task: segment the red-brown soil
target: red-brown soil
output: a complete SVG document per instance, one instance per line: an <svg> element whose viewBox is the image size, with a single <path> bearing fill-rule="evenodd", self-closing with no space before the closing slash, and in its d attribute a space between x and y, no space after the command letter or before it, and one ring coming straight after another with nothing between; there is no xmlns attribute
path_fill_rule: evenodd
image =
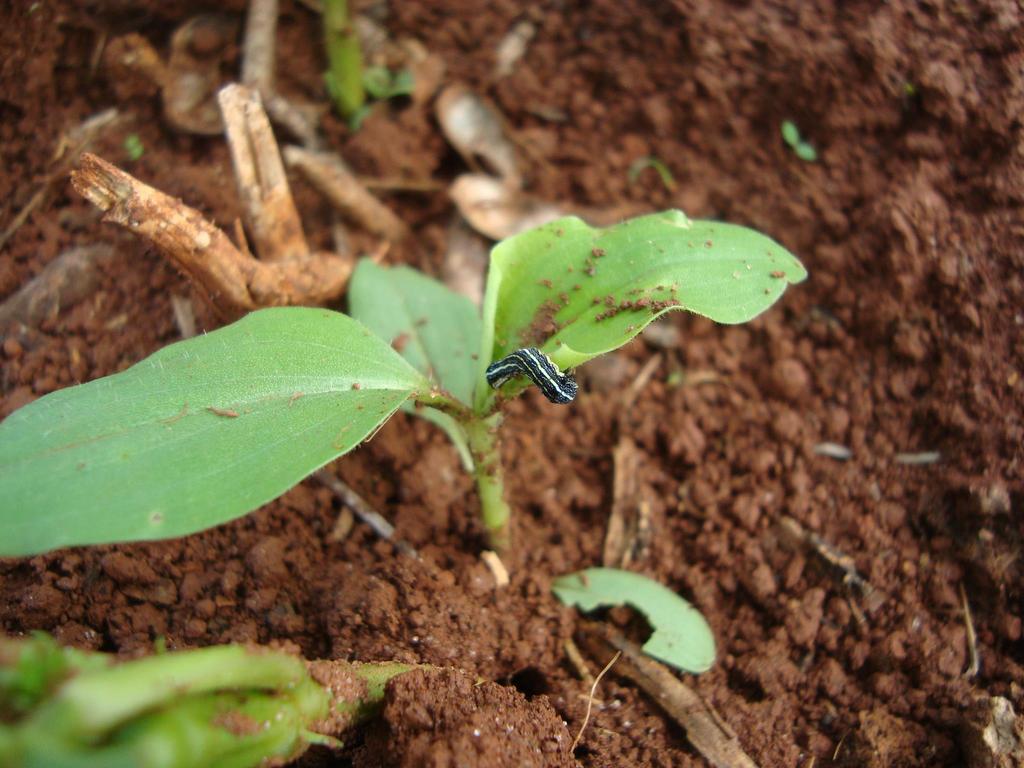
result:
<svg viewBox="0 0 1024 768"><path fill-rule="evenodd" d="M1024 642L1021 637L1024 392L1024 15L1009 1L778 4L769 2L543 3L530 8L505 2L392 3L386 23L393 35L413 35L446 60L449 76L487 93L530 147L529 192L594 208L627 203L750 224L801 256L811 278L746 327L722 327L682 313L665 320L681 333L630 410L620 414L615 370L629 382L654 350L640 339L616 355L622 365L588 377L574 406L558 409L531 392L508 407L504 453L518 528L509 586L499 590L478 557L483 540L473 488L441 432L400 414L367 445L338 461L338 473L384 513L425 558L418 564L358 525L340 544L327 538L339 511L329 491L309 480L247 518L180 541L72 550L0 565L0 627L9 634L48 629L64 643L131 654L145 651L162 635L170 648L238 641L295 641L307 657L421 660L517 687L534 706L504 690L469 691L463 678L408 682L390 696L386 720L366 738L381 749L353 753L354 765L567 765L559 739L574 736L584 716L587 688L564 656L576 617L549 594L552 577L599 562L611 498L612 450L626 436L640 448L639 484L652 510L653 546L637 567L694 600L713 626L721 654L713 670L692 680L760 766L930 766L962 764L959 724L975 697L1000 694L1024 712ZM154 94L120 87L93 58L102 36L136 31L165 51L172 27L203 6L193 2L17 3L0 10L0 221L5 226L45 179L59 136L89 115L114 104L135 117L101 139L94 151L229 227L239 211L224 140L179 136L163 124ZM2 415L49 391L121 370L178 337L170 299L190 286L147 247L115 230L60 181L0 253L0 298L6 297L72 244L117 243L97 290L34 328L7 327L2 348ZM604 681L576 757L583 766L702 765L682 733L644 694L612 673ZM337 118L326 118L328 140L364 175L449 179L462 168L427 111L400 105L375 112L355 136ZM419 236L386 256L439 275L452 208L444 192L392 194L387 200ZM279 47L280 88L322 101L316 15L295 2L283 2ZM786 514L847 555L882 598L869 604L812 556L780 546L778 520ZM535 22L537 34L511 76L491 82L495 45L521 17ZM329 244L330 212L312 191L295 184L307 231L316 245ZM804 163L780 140L779 126L791 118L819 152L819 162ZM522 740L487 729L488 749L472 752L473 722L504 713ZM648 170L630 183L630 165L652 154L675 174L675 192ZM981 672L967 678L969 654L961 591L972 609ZM816 454L813 447L828 440L853 452L846 462ZM133 163L122 146L127 133L138 133L146 153ZM934 464L900 464L899 453L938 451ZM200 311L200 327L214 328L213 313Z"/></svg>

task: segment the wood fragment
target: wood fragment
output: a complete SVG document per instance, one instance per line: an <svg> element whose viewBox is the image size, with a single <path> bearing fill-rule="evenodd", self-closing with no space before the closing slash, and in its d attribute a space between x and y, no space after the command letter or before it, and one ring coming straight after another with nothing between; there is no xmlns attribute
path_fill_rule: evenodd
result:
<svg viewBox="0 0 1024 768"><path fill-rule="evenodd" d="M333 527L327 538L333 542L339 542L345 540L350 533L355 523L355 518L353 513L347 505L342 505L337 518Z"/></svg>
<svg viewBox="0 0 1024 768"><path fill-rule="evenodd" d="M191 300L186 297L173 294L171 298L172 309L176 325L182 338L187 339L196 336L196 325L194 309Z"/></svg>
<svg viewBox="0 0 1024 768"><path fill-rule="evenodd" d="M506 586L510 583L509 575L506 567L498 554L491 550L485 550L480 554L481 559L491 572L495 580L496 587L500 589Z"/></svg>
<svg viewBox="0 0 1024 768"><path fill-rule="evenodd" d="M567 657L580 679L589 684L594 681L594 676L587 665L586 661L575 642L570 638L565 641L564 647Z"/></svg>
<svg viewBox="0 0 1024 768"><path fill-rule="evenodd" d="M289 166L297 170L344 216L365 229L390 241L400 241L409 234L407 226L399 218L364 187L336 153L314 152L295 146L286 146L284 152L284 157Z"/></svg>
<svg viewBox="0 0 1024 768"><path fill-rule="evenodd" d="M271 120L290 134L306 148L312 151L319 149L322 144L318 131L319 122L324 109L318 105L298 103L276 93L261 94L265 108Z"/></svg>
<svg viewBox="0 0 1024 768"><path fill-rule="evenodd" d="M581 627L580 640L582 646L600 660L610 658L618 650L622 655L615 668L616 674L633 681L684 729L691 744L716 768L756 768L756 764L744 751L734 731L722 722L696 692L676 677L667 667L645 655L640 648L610 628L594 622L584 622Z"/></svg>
<svg viewBox="0 0 1024 768"><path fill-rule="evenodd" d="M622 437L613 451L613 495L602 556L602 564L607 567L624 568L636 559L637 541L637 522L640 490L637 476L640 454L634 442L629 437Z"/></svg>
<svg viewBox="0 0 1024 768"><path fill-rule="evenodd" d="M319 145L318 126L320 110L314 107L302 107L276 92L275 81L276 47L276 33L279 14L279 0L251 0L246 19L245 33L242 48L241 83L259 93L265 110L273 122L287 131L309 149L316 149Z"/></svg>
<svg viewBox="0 0 1024 768"><path fill-rule="evenodd" d="M31 280L0 304L0 329L16 322L31 327L36 327L45 319L56 316L62 309L72 305L93 292L99 282L101 266L113 258L114 250L109 244L100 244L69 249L53 259Z"/></svg>
<svg viewBox="0 0 1024 768"><path fill-rule="evenodd" d="M817 455L823 456L841 461L849 460L853 455L851 450L845 446L831 442L821 442L813 446L813 452Z"/></svg>
<svg viewBox="0 0 1024 768"><path fill-rule="evenodd" d="M921 452L914 452L900 453L896 454L894 458L897 463L908 465L925 465L938 462L941 458L941 454L936 451L925 451Z"/></svg>
<svg viewBox="0 0 1024 768"><path fill-rule="evenodd" d="M963 583L960 583L959 588L962 603L968 648L970 661L968 666L964 673L964 677L971 679L977 676L980 671L980 658L977 643L977 636L969 603Z"/></svg>
<svg viewBox="0 0 1024 768"><path fill-rule="evenodd" d="M79 167L71 176L72 185L77 192L105 212L104 219L122 226L156 246L165 256L188 276L198 290L221 316L228 318L265 306L325 304L342 294L352 270L352 261L327 253L306 254L303 258L269 263L256 260L241 253L221 230L205 219L198 211L142 182L95 155L84 153Z"/></svg>
<svg viewBox="0 0 1024 768"><path fill-rule="evenodd" d="M367 525L381 538L391 541L400 552L419 560L419 553L407 542L394 536L394 526L375 510L358 494L342 480L329 472L322 469L314 473L315 478L329 488L363 523Z"/></svg>
<svg viewBox="0 0 1024 768"><path fill-rule="evenodd" d="M264 261L285 261L306 257L309 251L290 189L277 143L257 91L238 84L231 84L221 90L218 96L234 168L239 196L257 255Z"/></svg>
<svg viewBox="0 0 1024 768"><path fill-rule="evenodd" d="M274 92L275 78L274 74L276 51L275 47L278 16L278 0L250 0L246 20L242 51L241 80L244 85L258 91L265 97Z"/></svg>
<svg viewBox="0 0 1024 768"><path fill-rule="evenodd" d="M238 314L255 308L256 303L248 288L256 262L245 259L218 228L204 219L199 212L145 184L96 156L87 153L83 155L80 168L71 175L72 184L77 192L105 212L104 219L122 226L156 245L176 266L186 273L207 297L217 297L211 304L229 313Z"/></svg>

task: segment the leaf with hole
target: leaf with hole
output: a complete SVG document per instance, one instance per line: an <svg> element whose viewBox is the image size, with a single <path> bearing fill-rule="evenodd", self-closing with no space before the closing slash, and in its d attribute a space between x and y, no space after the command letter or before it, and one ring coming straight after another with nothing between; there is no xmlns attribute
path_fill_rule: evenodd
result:
<svg viewBox="0 0 1024 768"><path fill-rule="evenodd" d="M628 604L645 615L654 632L643 646L644 653L684 671L695 673L705 672L715 661L715 642L710 628L703 616L693 605L663 585L639 574L616 569L595 567L557 578L553 583L552 590L563 603L576 606L586 613L601 607Z"/></svg>
<svg viewBox="0 0 1024 768"><path fill-rule="evenodd" d="M483 311L483 351L477 377L483 381L486 365L521 347L539 347L564 370L624 345L658 317L671 310L688 310L721 323L743 323L759 315L779 298L789 284L801 282L808 274L799 261L781 245L752 229L714 221L692 221L679 211L669 211L635 218L605 229L590 227L580 219L570 216L502 241L493 248ZM476 393L478 409L489 396L482 386Z"/></svg>

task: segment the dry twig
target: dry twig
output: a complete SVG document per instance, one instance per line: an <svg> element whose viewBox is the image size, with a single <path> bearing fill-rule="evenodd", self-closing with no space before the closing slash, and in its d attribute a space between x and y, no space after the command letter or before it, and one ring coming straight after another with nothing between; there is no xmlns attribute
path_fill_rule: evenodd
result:
<svg viewBox="0 0 1024 768"><path fill-rule="evenodd" d="M278 14L278 0L251 0L248 8L242 52L241 80L243 84L258 91L265 97L274 92L275 43Z"/></svg>
<svg viewBox="0 0 1024 768"><path fill-rule="evenodd" d="M972 614L963 583L959 584L960 595L963 608L970 662L968 668L964 671L964 676L969 679L975 677L980 671L980 658L977 645L977 636L973 621Z"/></svg>
<svg viewBox="0 0 1024 768"><path fill-rule="evenodd" d="M379 537L393 542L399 551L418 560L419 556L415 549L407 542L394 537L394 526L375 510L359 495L349 486L336 476L325 470L321 469L314 473L315 477L332 491L360 520L371 528Z"/></svg>
<svg viewBox="0 0 1024 768"><path fill-rule="evenodd" d="M336 154L323 152L313 152L294 146L287 146L284 151L285 159L289 166L297 170L347 218L357 223L365 229L390 241L398 241L408 235L408 228L397 216L366 189L360 183Z"/></svg>
<svg viewBox="0 0 1024 768"><path fill-rule="evenodd" d="M715 768L756 768L756 764L743 750L736 735L691 688L679 680L668 668L645 655L640 648L609 628L593 622L585 622L581 628L581 644L599 659L610 657L616 650L623 655L615 669L618 674L634 682L683 727L690 742Z"/></svg>
<svg viewBox="0 0 1024 768"><path fill-rule="evenodd" d="M193 283L219 313L230 317L265 306L323 304L341 295L352 269L352 262L327 253L307 254L304 258L266 263L241 254L221 230L205 219L199 212L147 185L98 157L87 153L82 158L80 168L72 173L71 180L76 191L106 213L103 219L118 224L154 244L168 259L189 276Z"/></svg>
<svg viewBox="0 0 1024 768"><path fill-rule="evenodd" d="M276 141L257 91L237 84L232 84L222 89L218 96L234 167L239 196L256 251L264 261L284 261L303 257L309 252L298 213L295 206Z"/></svg>
<svg viewBox="0 0 1024 768"><path fill-rule="evenodd" d="M643 540L640 510L642 503L637 475L640 453L630 438L622 437L613 451L613 463L614 467L612 507L609 517L602 558L603 566L625 568L643 556L649 542Z"/></svg>

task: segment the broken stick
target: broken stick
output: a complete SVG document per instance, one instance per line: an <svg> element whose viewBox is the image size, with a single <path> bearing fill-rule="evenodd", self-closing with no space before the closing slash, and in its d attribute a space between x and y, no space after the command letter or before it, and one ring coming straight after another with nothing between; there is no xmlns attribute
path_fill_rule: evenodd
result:
<svg viewBox="0 0 1024 768"><path fill-rule="evenodd" d="M306 254L305 258L265 263L242 254L222 231L189 206L147 185L95 155L87 153L82 156L81 166L71 174L72 185L77 192L105 212L104 220L118 224L151 242L186 275L222 316L233 317L261 307L287 305L319 305L335 299L342 293L352 270L351 261L326 252Z"/></svg>

